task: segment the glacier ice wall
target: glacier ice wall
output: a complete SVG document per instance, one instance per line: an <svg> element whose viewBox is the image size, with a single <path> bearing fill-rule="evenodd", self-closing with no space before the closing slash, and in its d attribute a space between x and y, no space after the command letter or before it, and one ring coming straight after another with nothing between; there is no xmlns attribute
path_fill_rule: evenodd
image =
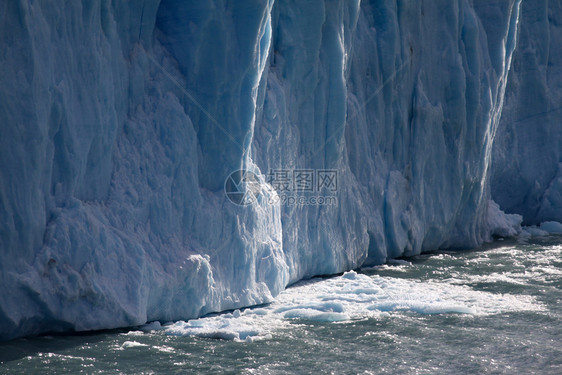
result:
<svg viewBox="0 0 562 375"><path fill-rule="evenodd" d="M216 64L217 82L228 83L233 75L242 77L237 87L216 101L215 108L225 108L223 116L214 110L215 120L227 124L230 137L243 148L228 148L224 133L213 134L197 116L192 116L203 129L199 129L188 115L190 108L184 92L187 84L177 63L158 41L157 24L170 4L166 2L75 2L68 8L57 7L53 2L13 2L2 33L6 49L3 59L2 102L2 168L1 213L2 231L0 263L3 291L0 298L0 330L2 338L51 330L108 328L141 323L154 319L169 320L197 316L213 311L266 302L287 285L286 266L283 258L279 206L260 204L244 209L226 204L224 192L216 187L225 183L218 166L225 161L239 167L252 164L242 160L248 149L247 135L253 126L254 81L260 77L256 58L239 55L239 59ZM236 45L238 34L223 32L232 39L223 44L252 49L268 26L271 5L254 4L248 17L262 19L254 25L240 19L239 32L250 36ZM225 19L232 18L226 11L222 15L211 9L205 15ZM222 35L203 31L202 35ZM208 110L213 109L199 97ZM210 79L208 71L200 74Z"/></svg>
<svg viewBox="0 0 562 375"><path fill-rule="evenodd" d="M340 271L343 263L353 267L367 255L367 262L384 262L385 258L416 254L441 247L473 247L487 238L487 174L491 157L492 142L498 123L510 57L514 47L518 6L515 2L472 7L469 2L434 3L379 1L347 2L311 2L309 7L297 6L297 2L283 1L274 6L274 24L271 59L260 127L256 128L255 159L262 169L335 168L339 171L340 185L337 206L282 207L283 242L292 273L291 280L314 274Z"/></svg>
<svg viewBox="0 0 562 375"><path fill-rule="evenodd" d="M562 222L562 43L562 1L556 0L522 1L518 46L514 54L512 70L509 76L504 110L494 149L494 158L491 183L493 199L507 212L521 214L526 224L532 225L551 220Z"/></svg>
<svg viewBox="0 0 562 375"><path fill-rule="evenodd" d="M516 37L519 1L486 2L461 0L437 2L320 0L308 1L145 0L137 2L75 1L62 8L53 1L6 1L1 25L0 146L0 339L51 331L99 329L195 317L209 312L268 302L288 284L312 275L334 273L390 258L443 247L472 247L488 239L489 173L492 150ZM228 201L222 189L227 175L237 169L253 170L259 177L274 169L336 170L338 174L337 205L290 205L272 202L277 193L266 183L255 205L237 206Z"/></svg>

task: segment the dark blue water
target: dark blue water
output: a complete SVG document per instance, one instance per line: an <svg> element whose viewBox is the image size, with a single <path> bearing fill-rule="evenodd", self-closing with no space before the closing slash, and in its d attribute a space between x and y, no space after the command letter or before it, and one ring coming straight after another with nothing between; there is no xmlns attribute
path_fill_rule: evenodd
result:
<svg viewBox="0 0 562 375"><path fill-rule="evenodd" d="M484 251L444 252L420 256L403 263L364 270L338 277L308 281L289 289L272 305L214 316L192 322L171 324L158 330L134 329L78 335L22 339L0 344L0 374L175 374L198 373L221 374L460 374L562 374L562 237L550 237L525 244L511 243L496 245Z"/></svg>

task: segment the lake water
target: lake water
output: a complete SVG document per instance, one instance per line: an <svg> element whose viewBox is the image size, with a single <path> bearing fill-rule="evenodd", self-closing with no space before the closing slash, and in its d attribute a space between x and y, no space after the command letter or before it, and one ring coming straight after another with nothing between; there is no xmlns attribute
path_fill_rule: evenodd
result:
<svg viewBox="0 0 562 375"><path fill-rule="evenodd" d="M562 374L562 237L548 237L524 243L501 242L480 251L432 253L387 265L299 283L286 290L272 304L193 320L160 325L156 323L141 327L76 335L36 337L0 343L0 374L187 374L191 373L274 374L456 374L460 373L513 374Z"/></svg>

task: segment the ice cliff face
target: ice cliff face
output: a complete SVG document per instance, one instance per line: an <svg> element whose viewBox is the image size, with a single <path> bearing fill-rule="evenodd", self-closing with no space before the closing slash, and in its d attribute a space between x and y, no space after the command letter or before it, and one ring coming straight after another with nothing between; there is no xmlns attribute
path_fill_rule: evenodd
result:
<svg viewBox="0 0 562 375"><path fill-rule="evenodd" d="M562 0L522 1L519 39L507 88L505 105L494 149L493 177L491 181L493 199L507 212L521 214L526 224L537 224L549 220L562 221L562 53Z"/></svg>
<svg viewBox="0 0 562 375"><path fill-rule="evenodd" d="M0 26L2 80L0 84L0 283L0 338L7 338L49 331L99 329L195 317L210 312L267 302L288 284L310 275L334 273L395 257L443 247L472 247L491 237L488 222L490 167L512 55L515 48L520 5L518 0L495 2L457 0L436 2L319 0L178 1L75 1L62 8L53 1L6 1ZM337 188L330 191L338 204L287 204L276 200L275 181L263 182L271 171L290 172L307 170L337 172ZM263 183L256 202L242 207L228 200L223 188L228 174L239 169L251 170ZM525 93L514 88L514 104Z"/></svg>
<svg viewBox="0 0 562 375"><path fill-rule="evenodd" d="M181 75L182 67L158 41L160 20L177 5L165 2L74 2L67 8L58 7L54 2L10 2L2 29L3 42L2 119L1 262L0 333L4 337L54 330L103 328L134 324L151 319L171 320L244 305L267 302L287 284L286 265L283 257L279 206L261 204L244 209L228 204L221 188L226 176L221 171L252 164L248 155L254 121L255 87L260 78L258 62L251 52L269 23L270 5L247 4L248 14L234 17L229 11L215 12L213 4L202 10L201 27L207 22L240 22L235 32L202 29L197 38L205 49L197 58L198 73ZM232 38L221 45L236 48L212 66L218 46L204 41L214 37ZM199 97L199 107L194 107L184 86ZM204 123L202 112L213 111L214 123Z"/></svg>

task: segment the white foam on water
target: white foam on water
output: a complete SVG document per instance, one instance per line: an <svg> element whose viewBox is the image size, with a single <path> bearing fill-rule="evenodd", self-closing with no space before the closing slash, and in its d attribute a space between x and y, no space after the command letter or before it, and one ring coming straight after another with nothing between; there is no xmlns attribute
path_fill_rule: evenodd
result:
<svg viewBox="0 0 562 375"><path fill-rule="evenodd" d="M314 279L300 282L282 292L271 305L209 316L188 321L179 321L162 327L165 333L171 335L200 337L239 341L250 341L271 338L274 333L287 328L296 322L330 322L339 323L368 318L380 319L404 313L417 314L469 314L478 316L516 311L536 311L544 308L532 296L497 294L475 290L466 285L458 285L446 281L440 282L423 282L398 278L365 275L351 271L340 276L327 279Z"/></svg>
<svg viewBox="0 0 562 375"><path fill-rule="evenodd" d="M177 350L176 349L170 346L167 346L163 345L161 346L155 346L151 347L161 352L168 353L173 353Z"/></svg>
<svg viewBox="0 0 562 375"><path fill-rule="evenodd" d="M94 362L97 360L95 358L78 356L66 355L64 354L48 352L49 353L38 353L37 356L49 359L56 359L64 362L67 361L78 361L83 362L87 361ZM28 355L27 359L32 359L32 357Z"/></svg>
<svg viewBox="0 0 562 375"><path fill-rule="evenodd" d="M467 264L478 266L480 263L485 264L490 262L490 257L500 255L504 255L512 260L509 270L505 270L500 266L496 272L479 274L468 274L464 272L457 272L453 273L453 277L444 281L451 284L463 285L479 283L484 283L495 284L499 283L517 285L535 285L537 282L542 283L547 283L562 276L562 271L558 265L559 261L562 256L562 246L558 245L546 247L538 252L525 249L510 247L504 247L490 250L485 253L481 253L478 258L466 260ZM525 295L519 298L525 298Z"/></svg>

